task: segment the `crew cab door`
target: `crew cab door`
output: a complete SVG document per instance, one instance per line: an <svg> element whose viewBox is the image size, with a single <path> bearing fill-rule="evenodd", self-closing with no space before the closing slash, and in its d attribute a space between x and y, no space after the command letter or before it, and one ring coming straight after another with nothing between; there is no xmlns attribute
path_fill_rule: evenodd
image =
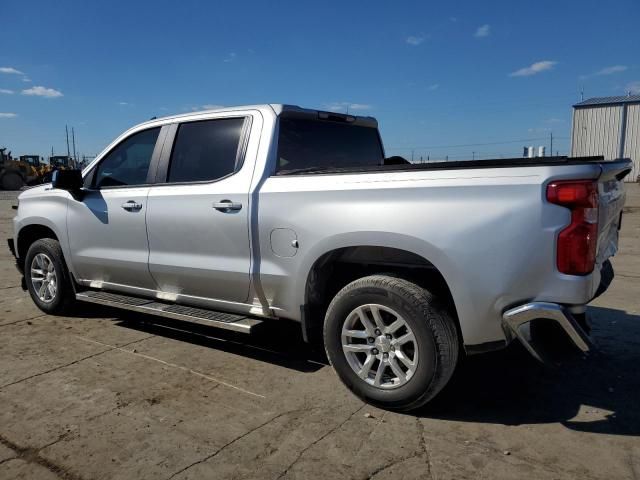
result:
<svg viewBox="0 0 640 480"><path fill-rule="evenodd" d="M137 131L116 145L85 177L85 188L81 196L69 200L67 225L72 261L79 280L91 282L94 286L117 289L126 286L156 290L156 286L148 270L148 244L145 220L147 209L147 199L151 182L149 176L152 163L156 161L162 146L160 139L161 127Z"/></svg>
<svg viewBox="0 0 640 480"><path fill-rule="evenodd" d="M198 304L208 300L243 303L247 300L250 282L249 191L254 163L245 161L246 147L251 130L252 115L229 113L206 119L175 124L173 133L168 135L167 142L174 136L173 148L165 148L158 169L158 181L166 184L154 186L148 197L147 230L150 250L149 269L160 290L167 293L167 298L184 303Z"/></svg>

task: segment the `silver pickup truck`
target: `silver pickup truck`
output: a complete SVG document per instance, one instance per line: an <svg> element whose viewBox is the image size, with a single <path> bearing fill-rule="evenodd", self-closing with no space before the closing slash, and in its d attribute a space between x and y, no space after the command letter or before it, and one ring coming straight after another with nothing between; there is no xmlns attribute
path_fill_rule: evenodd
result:
<svg viewBox="0 0 640 480"><path fill-rule="evenodd" d="M517 337L535 357L542 358L528 327L532 322L555 324L581 351L590 349L585 305L608 286L613 274L608 258L615 254L625 194L622 179L630 170L629 160L603 162L601 158L545 158L415 164L398 157L386 158L375 120L278 104L219 109L157 119L135 126L120 136L83 171L56 171L52 183L24 191L19 197L14 236L8 241L34 303L47 314L74 313L79 300L244 332L280 319L299 321L304 339L323 338L328 358L344 384L363 399L388 409L409 410L427 403L447 384L461 356L501 348Z"/></svg>

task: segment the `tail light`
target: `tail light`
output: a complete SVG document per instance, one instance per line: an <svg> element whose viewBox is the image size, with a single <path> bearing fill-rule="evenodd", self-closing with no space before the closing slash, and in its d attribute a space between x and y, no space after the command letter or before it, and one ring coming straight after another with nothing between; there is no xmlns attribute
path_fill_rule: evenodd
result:
<svg viewBox="0 0 640 480"><path fill-rule="evenodd" d="M557 249L557 268L562 273L572 275L586 275L591 273L595 267L598 224L598 193L597 182L589 180L583 181L558 181L550 183L547 188L547 200L552 203L563 206L571 210L571 223L558 234Z"/></svg>

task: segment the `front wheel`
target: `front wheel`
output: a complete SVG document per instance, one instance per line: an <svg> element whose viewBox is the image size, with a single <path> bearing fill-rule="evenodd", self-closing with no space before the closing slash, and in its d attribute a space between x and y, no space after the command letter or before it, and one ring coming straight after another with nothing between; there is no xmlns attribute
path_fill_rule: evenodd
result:
<svg viewBox="0 0 640 480"><path fill-rule="evenodd" d="M73 290L71 277L67 269L59 242L53 239L45 238L34 242L29 248L26 255L24 268L27 287L32 299L38 308L47 314L64 315L71 313L75 302L75 294Z"/></svg>
<svg viewBox="0 0 640 480"><path fill-rule="evenodd" d="M324 337L326 352L333 367L345 385L355 394L366 401L384 408L406 411L420 407L432 399L449 381L457 363L459 346L456 327L448 309L426 290L406 280L384 275L374 275L359 279L347 285L336 295L329 307L325 318Z"/></svg>

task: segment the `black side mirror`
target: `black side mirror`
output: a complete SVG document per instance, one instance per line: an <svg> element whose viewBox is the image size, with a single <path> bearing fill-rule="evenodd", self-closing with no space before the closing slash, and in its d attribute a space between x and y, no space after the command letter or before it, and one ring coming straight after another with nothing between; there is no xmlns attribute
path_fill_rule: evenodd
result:
<svg viewBox="0 0 640 480"><path fill-rule="evenodd" d="M51 183L53 188L65 190L73 193L79 191L83 186L83 178L80 170L55 170L52 175Z"/></svg>

